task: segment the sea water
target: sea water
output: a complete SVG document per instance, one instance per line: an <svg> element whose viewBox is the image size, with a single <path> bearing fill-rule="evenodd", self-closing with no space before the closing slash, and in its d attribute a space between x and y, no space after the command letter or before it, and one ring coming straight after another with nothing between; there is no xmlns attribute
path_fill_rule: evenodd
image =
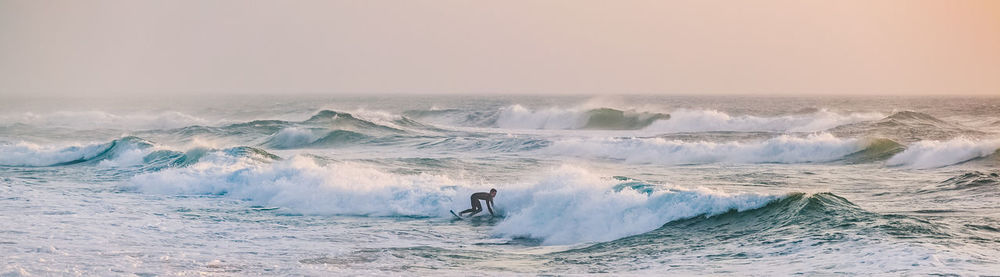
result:
<svg viewBox="0 0 1000 277"><path fill-rule="evenodd" d="M1000 271L1000 98L629 96L614 97L444 96L270 96L162 97L104 99L7 99L0 106L0 270L3 276L68 275L499 275L586 273L714 275L861 274L994 274ZM495 217L486 212L457 221L448 211L469 209L469 194L497 188Z"/></svg>

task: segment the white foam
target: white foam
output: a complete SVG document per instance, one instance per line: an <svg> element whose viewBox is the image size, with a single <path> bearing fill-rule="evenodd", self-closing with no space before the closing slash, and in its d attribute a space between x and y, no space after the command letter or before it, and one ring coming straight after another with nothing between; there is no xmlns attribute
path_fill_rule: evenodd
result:
<svg viewBox="0 0 1000 277"><path fill-rule="evenodd" d="M110 147L111 143L104 143L84 145L40 145L27 142L17 142L19 143L0 145L0 165L11 166L46 166L60 163L92 158L98 155Z"/></svg>
<svg viewBox="0 0 1000 277"><path fill-rule="evenodd" d="M512 129L575 129L583 127L587 123L588 117L586 113L587 109L572 109L550 108L534 111L519 105L513 105L501 109L496 122L497 126L501 128Z"/></svg>
<svg viewBox="0 0 1000 277"><path fill-rule="evenodd" d="M899 166L918 169L933 168L957 164L974 159L988 156L993 154L1000 149L1000 140L977 140L966 138L958 138L946 141L919 141L907 146L906 150L893 156L885 163L890 166Z"/></svg>
<svg viewBox="0 0 1000 277"><path fill-rule="evenodd" d="M133 144L129 144L121 149L118 149L113 157L109 159L103 160L98 163L98 167L110 168L121 167L127 167L140 165L144 162L144 158L152 151L149 149L142 149Z"/></svg>
<svg viewBox="0 0 1000 277"><path fill-rule="evenodd" d="M733 209L741 211L761 207L781 197L776 195L744 194L732 194L700 188L687 190L674 187L646 194L626 188L616 192L612 188L617 182L600 178L583 169L564 167L551 176L528 187L500 190L496 202L511 210L503 221L496 226L494 232L504 236L525 236L543 239L543 244L566 244L607 241L651 231L671 221L699 216L708 216L723 213Z"/></svg>
<svg viewBox="0 0 1000 277"><path fill-rule="evenodd" d="M429 175L399 175L386 173L359 164L338 163L321 166L309 158L297 157L273 163L263 163L246 158L227 156L223 153L214 152L208 154L195 164L184 168L175 168L136 176L129 182L141 192L162 194L216 194L249 200L260 205L286 207L305 214L337 214L383 216L444 216L451 207L456 191L451 180L445 177Z"/></svg>
<svg viewBox="0 0 1000 277"><path fill-rule="evenodd" d="M813 132L826 130L840 125L880 119L886 116L880 113L860 113L840 114L823 109L814 113L764 117L748 115L732 116L724 112L713 110L699 110L679 109L670 113L671 118L667 120L659 120L650 125L646 130L662 132L693 132L716 131L747 131L792 132Z"/></svg>
<svg viewBox="0 0 1000 277"><path fill-rule="evenodd" d="M826 162L840 159L847 155L860 151L866 147L865 143L857 139L849 138L839 138L827 133L822 133L800 137L784 135L758 142L709 142L705 141L689 142L659 138L617 138L595 139L571 139L556 141L550 147L540 150L547 153L583 157L614 159L634 163L691 164L721 162L744 163L791 163Z"/></svg>

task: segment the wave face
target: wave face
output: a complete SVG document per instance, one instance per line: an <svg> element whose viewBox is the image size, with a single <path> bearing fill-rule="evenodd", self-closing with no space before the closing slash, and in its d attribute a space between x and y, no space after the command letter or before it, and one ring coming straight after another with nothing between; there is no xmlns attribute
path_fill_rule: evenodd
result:
<svg viewBox="0 0 1000 277"><path fill-rule="evenodd" d="M791 163L824 162L839 160L850 154L861 151L868 146L862 140L837 138L829 134L816 134L803 137L784 135L759 142L688 142L676 140L667 140L660 138L620 138L597 140L570 140L558 141L545 150L565 155L574 156L594 157L619 160L631 163L692 164L721 162L742 163Z"/></svg>
<svg viewBox="0 0 1000 277"><path fill-rule="evenodd" d="M968 161L993 155L1000 149L1000 140L977 140L965 138L958 138L953 140L943 141L919 141L908 145L907 149L900 153L895 155L885 163L890 166L899 166L909 168L921 169L941 167L961 163Z"/></svg>

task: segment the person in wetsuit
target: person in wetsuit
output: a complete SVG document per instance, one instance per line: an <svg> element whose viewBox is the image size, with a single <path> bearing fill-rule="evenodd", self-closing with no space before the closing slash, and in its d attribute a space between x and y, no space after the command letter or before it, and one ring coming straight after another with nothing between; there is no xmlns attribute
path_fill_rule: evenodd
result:
<svg viewBox="0 0 1000 277"><path fill-rule="evenodd" d="M495 215L493 209L493 199L497 193L497 189L491 189L489 193L485 192L479 192L475 193L470 196L472 208L459 212L460 217L462 214L469 213L470 217L482 211L482 207L479 200L485 200L489 211L492 217Z"/></svg>

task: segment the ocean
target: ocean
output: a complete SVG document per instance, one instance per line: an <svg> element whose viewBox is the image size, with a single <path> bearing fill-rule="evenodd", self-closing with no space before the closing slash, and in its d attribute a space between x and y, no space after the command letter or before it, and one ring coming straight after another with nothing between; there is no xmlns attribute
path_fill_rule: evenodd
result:
<svg viewBox="0 0 1000 277"><path fill-rule="evenodd" d="M0 103L0 276L99 275L161 276L166 275L550 275L573 274L658 275L990 275L1000 270L1000 97L525 96L232 96L205 97L13 98ZM469 194L497 188L495 217L484 211L471 218L456 219L448 212L469 209Z"/></svg>

